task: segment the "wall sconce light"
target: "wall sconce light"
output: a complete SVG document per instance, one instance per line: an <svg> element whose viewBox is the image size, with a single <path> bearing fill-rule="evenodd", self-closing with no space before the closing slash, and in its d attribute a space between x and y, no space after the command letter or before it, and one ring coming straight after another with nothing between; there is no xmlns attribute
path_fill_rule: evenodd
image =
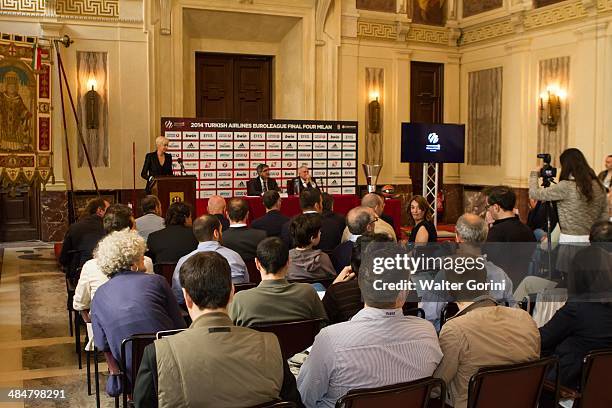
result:
<svg viewBox="0 0 612 408"><path fill-rule="evenodd" d="M379 133L380 131L381 108L380 104L378 100L379 96L378 92L372 92L370 95L370 101L368 105L368 112L369 120L368 127L370 133Z"/></svg>
<svg viewBox="0 0 612 408"><path fill-rule="evenodd" d="M539 113L540 123L545 126L547 126L549 131L556 131L561 115L561 101L566 98L566 93L557 86L553 85L547 87L546 91L540 94L539 107Z"/></svg>
<svg viewBox="0 0 612 408"><path fill-rule="evenodd" d="M91 78L87 84L87 88L90 89L86 94L86 100L85 105L86 113L86 123L87 129L99 129L99 94L95 90L97 83L95 79Z"/></svg>

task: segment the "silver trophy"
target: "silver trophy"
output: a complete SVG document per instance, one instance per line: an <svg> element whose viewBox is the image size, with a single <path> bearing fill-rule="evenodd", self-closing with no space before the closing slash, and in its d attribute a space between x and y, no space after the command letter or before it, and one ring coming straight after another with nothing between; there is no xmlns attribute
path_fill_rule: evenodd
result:
<svg viewBox="0 0 612 408"><path fill-rule="evenodd" d="M372 193L376 191L377 179L383 165L375 164L367 164L363 163L362 166L366 177L366 181L368 186L368 193Z"/></svg>

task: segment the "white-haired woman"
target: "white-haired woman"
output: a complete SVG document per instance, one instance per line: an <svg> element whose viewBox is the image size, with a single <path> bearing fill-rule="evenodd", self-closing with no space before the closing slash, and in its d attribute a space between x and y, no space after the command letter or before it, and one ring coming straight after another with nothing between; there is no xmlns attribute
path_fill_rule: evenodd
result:
<svg viewBox="0 0 612 408"><path fill-rule="evenodd" d="M172 156L167 152L169 144L169 140L165 136L160 136L155 139L156 147L156 151L148 153L146 155L143 167L141 173L141 177L147 181L146 189L146 193L150 194L154 176L168 175L172 175Z"/></svg>
<svg viewBox="0 0 612 408"><path fill-rule="evenodd" d="M112 375L117 373L118 368L115 362L120 360L121 341L137 333L154 333L158 331L185 328L185 322L181 314L178 303L167 282L162 276L144 273L144 254L146 247L144 240L136 231L126 229L110 233L99 242L94 254L101 271L109 276L109 280L98 288L91 304L91 316L96 346L101 350L111 353L113 358L107 357ZM131 355L127 352L126 371L130 380Z"/></svg>

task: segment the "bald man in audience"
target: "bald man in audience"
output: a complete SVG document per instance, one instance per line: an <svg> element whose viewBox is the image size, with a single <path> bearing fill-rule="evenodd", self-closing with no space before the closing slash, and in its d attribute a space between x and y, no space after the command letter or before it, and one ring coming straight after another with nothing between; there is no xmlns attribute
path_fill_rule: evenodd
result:
<svg viewBox="0 0 612 408"><path fill-rule="evenodd" d="M374 224L374 233L381 233L389 235L395 242L397 240L395 232L392 226L382 219L381 215L384 209L384 199L375 193L368 193L361 199L361 206L368 207L372 209L375 213L377 218ZM342 238L342 242L349 240L351 233L347 227L344 231Z"/></svg>
<svg viewBox="0 0 612 408"><path fill-rule="evenodd" d="M372 244L367 247L359 270L358 281L365 305L351 320L326 327L317 335L308 358L301 368L297 381L302 400L307 407L334 407L338 399L351 390L361 388L371 388L412 381L431 376L442 358L442 354L434 327L424 319L412 316L404 316L402 310L407 294L405 290L376 290L383 284L397 283L410 278L410 272L403 268L394 266L380 271L376 269L377 257L394 258L404 250L391 243Z"/></svg>
<svg viewBox="0 0 612 408"><path fill-rule="evenodd" d="M348 240L338 245L333 251L330 257L337 273L340 273L344 267L350 265L352 251L358 238L365 233L374 233L374 225L378 219L376 214L372 208L363 206L353 208L349 211L346 217L347 227L351 235Z"/></svg>
<svg viewBox="0 0 612 408"><path fill-rule="evenodd" d="M228 228L230 224L229 219L225 216L226 208L226 202L224 198L218 195L214 195L209 198L207 206L207 213L214 216L218 218L222 226L222 231L224 231Z"/></svg>
<svg viewBox="0 0 612 408"><path fill-rule="evenodd" d="M446 273L446 279L450 284L461 285L462 290L450 291L457 304L460 312L446 322L442 328L439 339L443 355L442 360L433 376L443 379L447 385L448 397L453 408L467 408L468 388L470 379L480 367L512 364L532 361L540 358L540 337L537 326L531 316L522 309L500 306L487 290L477 289L467 285L469 280L476 285L483 285L488 282L486 269L471 268L460 274L453 271Z"/></svg>

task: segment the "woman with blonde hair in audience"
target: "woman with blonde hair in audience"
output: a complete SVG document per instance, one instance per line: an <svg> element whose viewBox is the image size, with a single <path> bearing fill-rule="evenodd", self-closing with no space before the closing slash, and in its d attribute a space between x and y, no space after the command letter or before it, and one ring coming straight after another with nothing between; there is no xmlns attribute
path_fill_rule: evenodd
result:
<svg viewBox="0 0 612 408"><path fill-rule="evenodd" d="M185 328L185 323L175 297L167 282L162 276L144 273L144 254L146 247L144 240L136 231L125 229L120 231L112 232L99 242L94 254L100 269L109 277L108 281L99 287L91 304L91 316L96 347L106 353L109 369L114 376L120 370L115 362L120 360L121 341L136 333L153 333L164 330ZM117 393L118 378L110 376L106 391L113 396ZM129 378L131 363L131 357L128 350L125 368Z"/></svg>

